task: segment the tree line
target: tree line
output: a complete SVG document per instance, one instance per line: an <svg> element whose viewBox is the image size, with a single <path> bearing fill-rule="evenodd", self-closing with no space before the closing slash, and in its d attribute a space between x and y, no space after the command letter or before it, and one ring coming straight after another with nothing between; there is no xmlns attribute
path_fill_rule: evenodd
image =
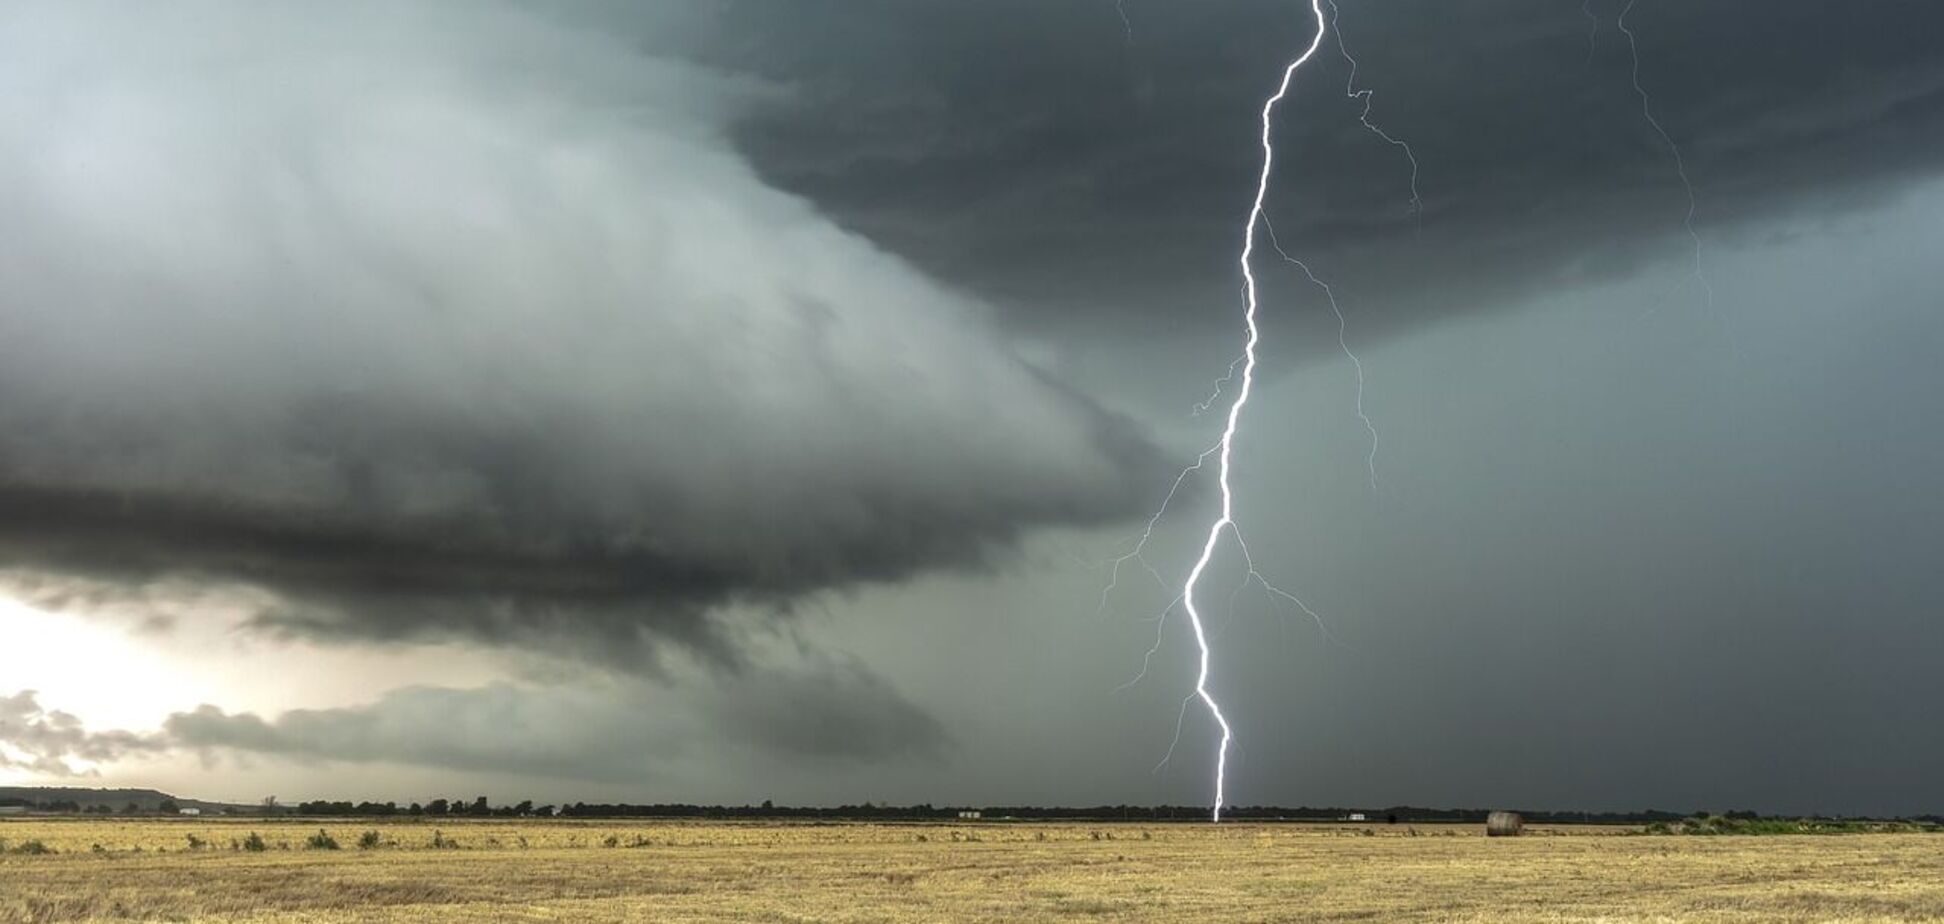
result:
<svg viewBox="0 0 1944 924"><path fill-rule="evenodd" d="M440 798L401 805L395 802L314 800L286 806L270 796L254 807L230 806L230 814L294 815L328 817L530 818L534 817L607 818L860 820L865 821L930 821L958 819L964 812L976 812L984 819L1055 820L1203 821L1209 817L1209 807L1185 805L1013 806L938 806L928 803L903 806L871 803L833 806L786 806L767 801L753 805L711 805L680 803L587 803L537 804L532 800L494 805L485 795L471 798ZM1224 809L1224 818L1240 821L1341 821L1360 814L1362 823L1483 823L1491 810L1396 806L1378 809L1345 807L1232 806ZM1707 814L1649 809L1627 812L1522 810L1526 822L1539 824L1640 824L1671 823ZM131 800L124 807L66 799L50 800L0 799L0 808L17 807L39 813L114 815L178 814L179 804L167 797L151 810ZM1847 816L1814 817L1831 821L1911 821L1944 826L1944 816L1925 815L1902 818L1862 818ZM1748 809L1718 813L1720 817L1740 822L1770 818Z"/></svg>
<svg viewBox="0 0 1944 924"><path fill-rule="evenodd" d="M1208 819L1209 807L1186 805L988 806L885 805L868 802L835 806L786 806L767 801L754 805L711 805L680 803L573 803L536 805L532 800L494 806L484 795L473 799L440 799L400 806L393 802L310 801L295 805L294 814L317 816L540 817L595 818L768 819L923 821L957 819L965 812L976 811L982 819L1059 820L1201 821ZM1396 806L1378 809L1343 807L1230 806L1223 811L1224 819L1263 821L1341 821L1360 814L1365 823L1484 823L1491 809ZM1642 824L1677 821L1696 814L1649 809L1629 812L1599 812L1528 810L1521 813L1529 824ZM1724 813L1727 818L1760 818L1753 810Z"/></svg>

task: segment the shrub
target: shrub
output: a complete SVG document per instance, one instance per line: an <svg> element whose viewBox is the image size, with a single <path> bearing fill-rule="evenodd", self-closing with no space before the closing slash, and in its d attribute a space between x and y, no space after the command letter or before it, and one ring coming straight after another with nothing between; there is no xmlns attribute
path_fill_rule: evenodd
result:
<svg viewBox="0 0 1944 924"><path fill-rule="evenodd" d="M607 848L615 848L619 846L619 838L615 835L609 835L602 842L603 846Z"/></svg>
<svg viewBox="0 0 1944 924"><path fill-rule="evenodd" d="M56 853L54 849L47 847L41 840L27 840L12 848L10 852L19 855L48 855Z"/></svg>
<svg viewBox="0 0 1944 924"><path fill-rule="evenodd" d="M265 852L269 847L259 834L255 832L251 832L241 843L241 849L250 852Z"/></svg>
<svg viewBox="0 0 1944 924"><path fill-rule="evenodd" d="M185 837L190 850L200 850L208 846L206 841L193 834L189 834Z"/></svg>
<svg viewBox="0 0 1944 924"><path fill-rule="evenodd" d="M360 835L357 844L360 849L374 849L380 847L382 843L380 834L375 830L367 830Z"/></svg>
<svg viewBox="0 0 1944 924"><path fill-rule="evenodd" d="M309 849L318 850L340 850L340 844L324 830L320 829L316 834L307 838L306 845Z"/></svg>
<svg viewBox="0 0 1944 924"><path fill-rule="evenodd" d="M430 846L436 849L458 849L460 845L456 839L448 838L443 835L441 831L435 829L434 835L430 844Z"/></svg>

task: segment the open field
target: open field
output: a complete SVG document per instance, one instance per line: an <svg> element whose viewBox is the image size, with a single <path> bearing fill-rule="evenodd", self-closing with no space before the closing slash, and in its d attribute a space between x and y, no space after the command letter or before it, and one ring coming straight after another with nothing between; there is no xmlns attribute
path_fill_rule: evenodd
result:
<svg viewBox="0 0 1944 924"><path fill-rule="evenodd" d="M1626 836L1611 829L1544 828L1519 839L1486 839L1476 827L1011 823L931 824L738 824L547 821L426 822L16 819L0 821L0 921L194 920L411 922L428 921L944 921L1809 922L1944 921L1944 834L1744 837ZM337 851L306 846L320 828L341 846ZM240 849L254 831L266 849ZM376 831L376 847L357 846L366 831ZM21 852L34 841L53 853Z"/></svg>

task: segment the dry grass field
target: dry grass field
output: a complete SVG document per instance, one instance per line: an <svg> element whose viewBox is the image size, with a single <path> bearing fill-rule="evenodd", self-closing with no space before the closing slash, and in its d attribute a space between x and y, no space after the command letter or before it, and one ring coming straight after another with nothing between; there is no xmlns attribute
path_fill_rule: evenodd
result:
<svg viewBox="0 0 1944 924"><path fill-rule="evenodd" d="M1518 839L1487 839L1474 827L980 823L951 825L616 823L555 821L410 823L344 821L14 819L0 822L0 921L526 922L531 921L985 921L1760 922L1944 921L1944 834L1744 837L1625 836L1606 829L1544 828ZM336 851L307 845L320 828L341 846ZM265 850L240 849L254 831ZM369 830L377 846L358 847Z"/></svg>

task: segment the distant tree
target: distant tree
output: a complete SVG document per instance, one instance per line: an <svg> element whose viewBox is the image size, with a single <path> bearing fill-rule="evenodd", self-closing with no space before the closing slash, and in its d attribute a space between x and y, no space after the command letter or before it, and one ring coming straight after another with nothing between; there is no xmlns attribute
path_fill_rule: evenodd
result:
<svg viewBox="0 0 1944 924"><path fill-rule="evenodd" d="M426 806L425 813L431 815L444 815L448 813L449 805L448 800L442 798L433 800Z"/></svg>
<svg viewBox="0 0 1944 924"><path fill-rule="evenodd" d="M531 800L523 800L513 807L513 813L520 816L527 816L533 814L533 804Z"/></svg>
<svg viewBox="0 0 1944 924"><path fill-rule="evenodd" d="M122 811L123 814L133 815L140 812L141 808L137 803L130 801L125 806Z"/></svg>
<svg viewBox="0 0 1944 924"><path fill-rule="evenodd" d="M426 812L425 807L416 802L412 802L407 810L408 814L415 816L423 816Z"/></svg>
<svg viewBox="0 0 1944 924"><path fill-rule="evenodd" d="M761 807L764 811L770 811L774 808L772 800L767 799L762 802Z"/></svg>
<svg viewBox="0 0 1944 924"><path fill-rule="evenodd" d="M180 806L174 799L163 799L158 806L158 811L164 814L173 815L180 813Z"/></svg>
<svg viewBox="0 0 1944 924"><path fill-rule="evenodd" d="M491 814L491 810L488 802L487 796L477 796L468 813L475 816L486 816Z"/></svg>

